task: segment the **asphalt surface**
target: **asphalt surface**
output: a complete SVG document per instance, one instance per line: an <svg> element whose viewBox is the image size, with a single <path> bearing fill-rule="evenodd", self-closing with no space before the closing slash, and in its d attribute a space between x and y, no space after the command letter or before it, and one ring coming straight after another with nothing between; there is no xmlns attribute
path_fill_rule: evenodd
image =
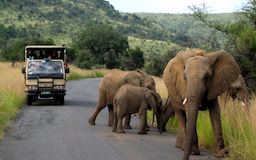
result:
<svg viewBox="0 0 256 160"><path fill-rule="evenodd" d="M155 129L151 129L146 136L137 134L139 122L138 117L133 117L131 121L132 129L128 130L124 134L112 132L112 127L107 126L108 114L108 109L106 108L101 111L97 117L95 126L89 125L88 120L97 103L98 92L98 88L101 78L94 79L86 79L75 81L71 81L67 83L67 93L64 106L60 106L56 103L48 100L33 102L32 106L25 106L20 112L10 128L6 131L2 141L0 143L0 160L132 160L178 160L183 158L183 151L174 146L176 138L175 134L165 133L161 134ZM210 152L201 150L201 156L191 156L190 159L205 159L203 160L215 159Z"/></svg>

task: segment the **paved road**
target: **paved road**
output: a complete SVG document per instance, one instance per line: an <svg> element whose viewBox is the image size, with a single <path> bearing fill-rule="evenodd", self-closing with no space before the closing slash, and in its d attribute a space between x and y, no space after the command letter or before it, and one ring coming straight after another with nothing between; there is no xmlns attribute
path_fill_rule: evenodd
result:
<svg viewBox="0 0 256 160"><path fill-rule="evenodd" d="M112 128L107 126L107 122L108 112L107 108L103 109L97 117L95 126L90 125L87 121L94 109L97 103L98 91L98 86L101 78L89 79L67 82L67 94L64 106L60 106L51 101L46 100L40 102L36 102L31 106L25 106L20 112L14 121L13 125L5 134L3 139L0 143L0 159L3 160L129 160L133 159L142 160L168 160L177 160L182 159L183 151L174 147L176 136L168 133L159 134L156 129L152 129L147 135L137 135L139 121L136 117L131 120L132 129L123 134L113 133ZM202 155L198 156L191 156L191 159L214 159L211 154L202 150Z"/></svg>

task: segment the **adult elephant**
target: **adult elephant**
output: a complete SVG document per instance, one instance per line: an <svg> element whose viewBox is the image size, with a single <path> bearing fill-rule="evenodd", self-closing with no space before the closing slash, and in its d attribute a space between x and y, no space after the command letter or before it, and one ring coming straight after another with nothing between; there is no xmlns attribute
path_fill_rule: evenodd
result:
<svg viewBox="0 0 256 160"><path fill-rule="evenodd" d="M238 79L234 82L231 85L228 90L221 95L221 98L223 98L225 102L225 103L230 99L237 99L242 102L242 104L246 111L249 112L250 103L249 102L249 95L244 78L243 79L242 75L239 75ZM166 125L170 117L174 117L175 114L174 109L171 104L170 101L169 97L167 98L162 98L162 102L165 109L164 112L163 118L162 131L166 131ZM158 124L161 122L157 122ZM159 124L158 127L159 129Z"/></svg>
<svg viewBox="0 0 256 160"><path fill-rule="evenodd" d="M155 86L155 82L153 78L145 73L134 71L124 71L117 69L112 69L104 76L100 83L99 88L99 92L98 103L94 111L88 121L91 125L95 125L95 121L97 116L100 111L108 105L109 114L108 125L111 126L113 125L113 99L116 92L122 85L126 84L130 84L135 86L139 86L148 88L154 91L156 91ZM128 128L128 126L124 126L124 128ZM127 124L128 122L124 123ZM128 120L128 118L125 119Z"/></svg>
<svg viewBox="0 0 256 160"><path fill-rule="evenodd" d="M243 107L245 107L245 110L248 111L249 111L250 104L249 103L249 95L244 78L243 79L242 75L239 75L238 79L233 83L231 85L227 91L226 92L222 94L222 98L224 98L225 102L232 97L233 101L235 99L237 99L242 102Z"/></svg>
<svg viewBox="0 0 256 160"><path fill-rule="evenodd" d="M198 112L200 110L209 110L210 117L214 134L215 151L214 152L216 156L223 156L219 153L225 148L223 140L219 105L217 97L227 90L238 77L240 73L240 70L235 60L230 54L223 50L218 51L206 54L206 51L200 50L195 51L180 51L174 58L170 60L165 69L163 75L164 82L167 88L171 103L174 108L179 124L177 140L175 146L185 150L183 159L185 160L189 159L190 154L200 154L198 147L198 142L196 130L196 124ZM188 127L186 128L186 122Z"/></svg>

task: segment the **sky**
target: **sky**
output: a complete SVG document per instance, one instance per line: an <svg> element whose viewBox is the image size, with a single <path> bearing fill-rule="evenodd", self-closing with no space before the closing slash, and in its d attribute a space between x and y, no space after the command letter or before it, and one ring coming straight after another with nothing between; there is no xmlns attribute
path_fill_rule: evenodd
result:
<svg viewBox="0 0 256 160"><path fill-rule="evenodd" d="M150 13L191 13L191 12L188 8L188 6L194 5L198 6L203 3L210 7L208 10L211 13L229 13L234 12L241 8L241 7L245 5L248 0L105 0L108 1L112 6L113 4L114 8L120 12L137 13L145 12Z"/></svg>

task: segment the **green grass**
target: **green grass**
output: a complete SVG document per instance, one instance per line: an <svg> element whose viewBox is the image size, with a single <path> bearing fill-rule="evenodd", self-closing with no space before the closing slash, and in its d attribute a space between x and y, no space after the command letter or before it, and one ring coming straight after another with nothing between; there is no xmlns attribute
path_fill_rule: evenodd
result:
<svg viewBox="0 0 256 160"><path fill-rule="evenodd" d="M25 94L23 95L21 95L11 90L6 91L0 90L0 111L0 135L1 135L0 139L1 139L5 129L11 125L11 120L16 117L16 115L18 112L20 108L22 108L26 100L26 98Z"/></svg>
<svg viewBox="0 0 256 160"><path fill-rule="evenodd" d="M199 146L205 149L213 151L214 147L214 137L211 123L209 113L209 111L199 111L198 117L197 120L197 132L198 136Z"/></svg>
<svg viewBox="0 0 256 160"><path fill-rule="evenodd" d="M97 71L93 71L95 72L90 72L82 74L83 73L78 73L74 72L67 75L67 81L80 79L89 78L94 78L103 77L105 74L103 72Z"/></svg>
<svg viewBox="0 0 256 160"><path fill-rule="evenodd" d="M133 38L135 37L128 36L128 40L130 48L135 49L133 48L138 47L144 52L144 56L146 59L149 58L149 54L152 53L164 54L165 53L169 50L177 45L173 43L168 43L164 41L155 40L145 39Z"/></svg>
<svg viewBox="0 0 256 160"><path fill-rule="evenodd" d="M246 113L241 106L240 103L233 103L232 106L226 106L222 110L222 122L224 137L225 142L226 146L229 150L230 155L229 159L236 160L252 160L256 159L256 129L255 106L251 107L251 110L249 114Z"/></svg>

